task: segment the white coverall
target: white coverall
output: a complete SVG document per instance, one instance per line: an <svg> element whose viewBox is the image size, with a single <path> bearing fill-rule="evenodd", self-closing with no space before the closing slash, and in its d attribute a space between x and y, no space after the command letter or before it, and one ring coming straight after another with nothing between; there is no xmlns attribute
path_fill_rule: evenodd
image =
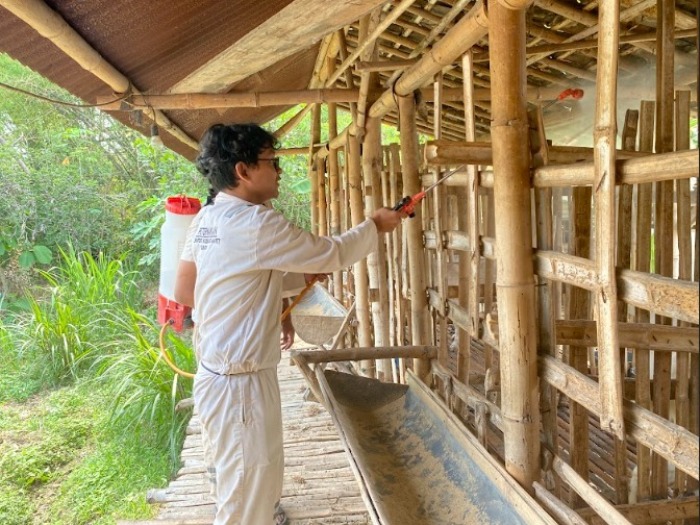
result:
<svg viewBox="0 0 700 525"><path fill-rule="evenodd" d="M278 212L220 192L213 205L203 208L198 215L198 227L191 231L190 248L183 252L182 259L195 262L197 273L194 302L197 313L200 361L194 384L194 396L202 423L210 439L216 468L217 513L214 525L270 525L282 491L283 465L281 406L276 367L281 357L280 349L282 277L285 272L327 273L347 267L367 256L377 245L377 231L373 220L368 220L338 237L316 237L290 223Z"/></svg>

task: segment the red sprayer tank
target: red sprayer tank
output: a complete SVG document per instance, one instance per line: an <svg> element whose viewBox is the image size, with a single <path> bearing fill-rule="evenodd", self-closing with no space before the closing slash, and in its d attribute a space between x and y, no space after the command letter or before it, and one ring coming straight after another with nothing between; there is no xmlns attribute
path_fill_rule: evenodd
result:
<svg viewBox="0 0 700 525"><path fill-rule="evenodd" d="M178 265L185 243L187 231L193 219L201 207L200 199L180 195L166 198L166 218L161 230L161 255L158 312L158 323L164 324L172 319L173 323L172 328L178 332L183 329L184 321L190 314L191 308L177 303L174 298L175 277Z"/></svg>

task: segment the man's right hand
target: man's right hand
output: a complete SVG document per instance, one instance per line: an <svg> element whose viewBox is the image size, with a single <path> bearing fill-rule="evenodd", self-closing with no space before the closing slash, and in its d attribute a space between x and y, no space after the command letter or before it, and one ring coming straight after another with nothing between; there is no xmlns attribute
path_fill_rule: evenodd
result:
<svg viewBox="0 0 700 525"><path fill-rule="evenodd" d="M401 223L402 219L407 218L407 213L400 211L395 211L389 208L380 208L375 211L371 217L375 224L379 233L388 233L393 231Z"/></svg>

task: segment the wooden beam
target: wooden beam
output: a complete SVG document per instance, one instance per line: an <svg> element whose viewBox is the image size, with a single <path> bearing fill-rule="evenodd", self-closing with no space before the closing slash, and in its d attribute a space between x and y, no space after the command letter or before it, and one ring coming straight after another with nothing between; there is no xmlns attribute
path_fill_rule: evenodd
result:
<svg viewBox="0 0 700 525"><path fill-rule="evenodd" d="M680 469L697 479L700 473L698 462L699 452L698 437L688 430L668 421L628 400L623 400L623 412L628 434L638 442L652 449ZM550 383L564 394L584 406L592 413L599 414L601 409L597 383L569 366L550 356L539 356L540 378Z"/></svg>
<svg viewBox="0 0 700 525"><path fill-rule="evenodd" d="M415 65L418 61L418 59L395 59L391 60L362 61L355 64L354 68L358 73L365 72L369 72L392 71L409 67Z"/></svg>
<svg viewBox="0 0 700 525"><path fill-rule="evenodd" d="M491 166L493 162L493 144L488 142L465 142L441 140L435 140L426 142L424 153L425 162L429 165L455 165L462 164ZM547 148L549 162L553 164L574 163L592 161L593 155L593 148L569 146L551 146ZM629 158L648 157L648 153L633 152L619 150L619 157L623 159Z"/></svg>
<svg viewBox="0 0 700 525"><path fill-rule="evenodd" d="M618 324L619 346L638 349L653 349L657 351L671 351L698 354L698 340L699 336L697 328L677 327L643 323L628 323L621 322ZM597 346L596 321L586 320L556 320L556 334L557 344L585 346L592 347Z"/></svg>
<svg viewBox="0 0 700 525"><path fill-rule="evenodd" d="M303 357L306 362L311 364L337 362L340 361L355 361L400 358L405 358L434 359L437 355L437 347L425 345L421 346L402 346L370 347L342 348L334 350L314 351L291 351L292 356L298 355Z"/></svg>
<svg viewBox="0 0 700 525"><path fill-rule="evenodd" d="M698 496L692 497L676 498L668 500L647 501L635 504L619 505L614 508L635 525L652 525L660 523L673 522L684 519L688 520L698 517ZM576 511L589 525L605 525L608 523L597 515L593 509L581 509Z"/></svg>
<svg viewBox="0 0 700 525"><path fill-rule="evenodd" d="M600 494L596 488L590 486L589 482L578 474L575 470L556 455L554 455L553 462L553 467L555 471L564 481L590 505L597 514L603 517L606 523L613 523L617 525L633 525L630 521L625 518L617 509Z"/></svg>
<svg viewBox="0 0 700 525"><path fill-rule="evenodd" d="M688 151L664 153L637 158L623 160L619 159L615 162L616 184L639 184L650 182L668 181L693 177L697 177L700 172L698 149ZM533 176L533 187L557 187L588 186L594 184L593 162L582 162L577 164L548 166L537 168Z"/></svg>

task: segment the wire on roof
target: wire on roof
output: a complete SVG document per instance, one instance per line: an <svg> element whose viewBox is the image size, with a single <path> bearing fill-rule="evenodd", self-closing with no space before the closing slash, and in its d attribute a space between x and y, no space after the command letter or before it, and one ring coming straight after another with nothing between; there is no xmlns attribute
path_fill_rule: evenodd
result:
<svg viewBox="0 0 700 525"><path fill-rule="evenodd" d="M81 108L98 107L108 105L123 100L129 96L128 92L112 100L106 102L91 104L75 103L54 99L13 86L0 82L0 87L35 98L54 104Z"/></svg>

